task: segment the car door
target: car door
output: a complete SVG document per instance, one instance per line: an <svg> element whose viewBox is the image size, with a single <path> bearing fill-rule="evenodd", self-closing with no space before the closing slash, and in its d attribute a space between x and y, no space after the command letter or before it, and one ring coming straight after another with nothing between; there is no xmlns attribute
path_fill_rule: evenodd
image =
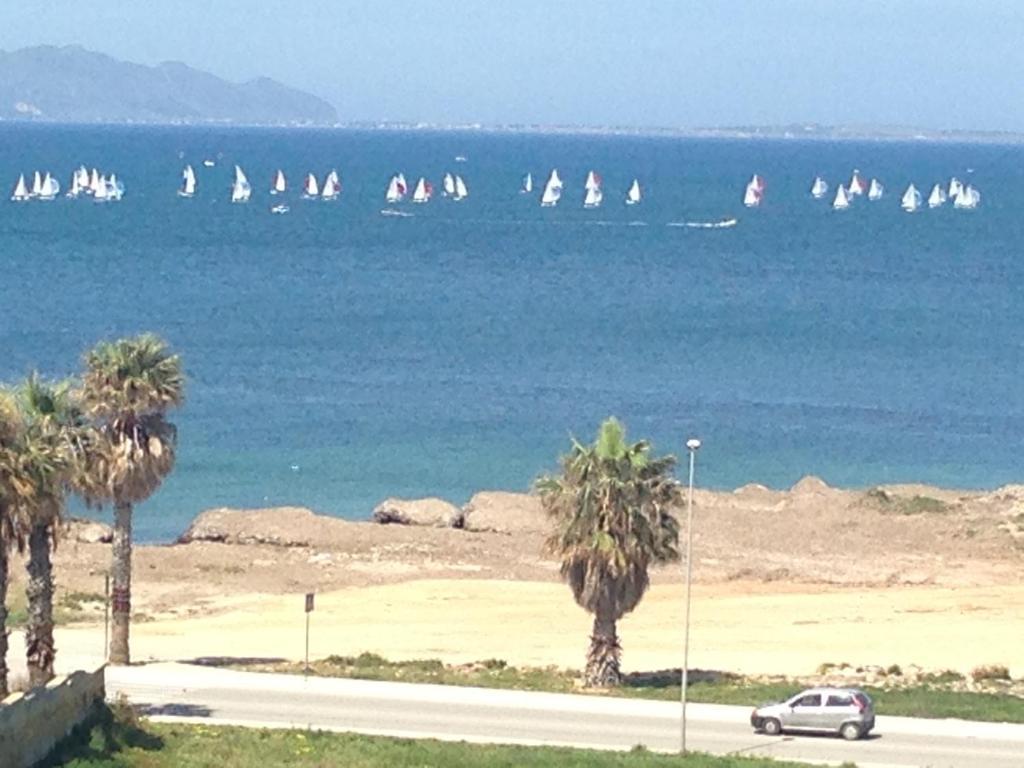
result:
<svg viewBox="0 0 1024 768"><path fill-rule="evenodd" d="M836 693L828 695L823 708L823 716L820 724L820 728L838 731L842 724L851 718L856 711L852 695L845 693Z"/></svg>
<svg viewBox="0 0 1024 768"><path fill-rule="evenodd" d="M811 693L800 696L791 702L791 714L788 725L794 728L812 729L820 727L817 723L821 720L822 700L821 693Z"/></svg>

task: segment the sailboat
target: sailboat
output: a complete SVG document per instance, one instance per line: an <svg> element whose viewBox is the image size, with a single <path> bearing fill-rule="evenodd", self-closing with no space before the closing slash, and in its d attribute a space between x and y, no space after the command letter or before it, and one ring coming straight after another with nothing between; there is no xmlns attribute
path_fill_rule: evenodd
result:
<svg viewBox="0 0 1024 768"><path fill-rule="evenodd" d="M865 190L863 181L859 174L859 170L855 169L853 172L850 183L848 186L848 195L851 197L862 195Z"/></svg>
<svg viewBox="0 0 1024 768"><path fill-rule="evenodd" d="M122 182L116 178L116 174L112 173L106 180L106 190L107 198L112 201L119 201L122 199L124 192L124 186Z"/></svg>
<svg viewBox="0 0 1024 768"><path fill-rule="evenodd" d="M541 202L541 207L554 207L558 202L560 198L563 184L558 174L557 169L553 169L542 193Z"/></svg>
<svg viewBox="0 0 1024 768"><path fill-rule="evenodd" d="M641 199L641 189L638 180L634 179L627 193L626 202L627 205L635 205L639 203Z"/></svg>
<svg viewBox="0 0 1024 768"><path fill-rule="evenodd" d="M454 180L455 182L455 194L453 198L454 201L460 201L468 197L468 189L461 175L456 175Z"/></svg>
<svg viewBox="0 0 1024 768"><path fill-rule="evenodd" d="M599 189L601 186L601 177L592 170L589 170L585 183L585 190Z"/></svg>
<svg viewBox="0 0 1024 768"><path fill-rule="evenodd" d="M603 199L603 194L599 180L595 185L586 187L586 190L584 202L584 208L594 208L599 207Z"/></svg>
<svg viewBox="0 0 1024 768"><path fill-rule="evenodd" d="M849 208L850 204L850 200L845 187L840 183L836 190L836 194L834 198L832 206L834 210L845 210Z"/></svg>
<svg viewBox="0 0 1024 768"><path fill-rule="evenodd" d="M60 191L60 185L58 181L47 172L42 182L38 198L44 201L51 201L56 198Z"/></svg>
<svg viewBox="0 0 1024 768"><path fill-rule="evenodd" d="M947 199L945 192L940 184L936 183L932 189L928 199L928 204L929 208L935 208L941 206Z"/></svg>
<svg viewBox="0 0 1024 768"><path fill-rule="evenodd" d="M276 174L271 190L271 195L283 194L286 190L287 186L286 178L282 170L279 169Z"/></svg>
<svg viewBox="0 0 1024 768"><path fill-rule="evenodd" d="M319 188L318 183L315 177L312 173L309 173L306 180L305 189L303 196L306 199L315 199L319 197Z"/></svg>
<svg viewBox="0 0 1024 768"><path fill-rule="evenodd" d="M454 196L456 192L454 178L451 173L445 173L443 180L443 192L444 196L449 197Z"/></svg>
<svg viewBox="0 0 1024 768"><path fill-rule="evenodd" d="M875 201L880 200L884 193L884 186L874 178L872 178L869 186L868 195L868 201Z"/></svg>
<svg viewBox="0 0 1024 768"><path fill-rule="evenodd" d="M758 186L759 177L755 176L747 185L744 194L743 203L746 207L750 208L759 206L763 197L763 186Z"/></svg>
<svg viewBox="0 0 1024 768"><path fill-rule="evenodd" d="M426 181L424 177L420 177L414 189L412 198L412 202L418 204L423 204L429 202L432 192L432 186Z"/></svg>
<svg viewBox="0 0 1024 768"><path fill-rule="evenodd" d="M912 182L908 187L901 199L901 207L907 212L914 212L921 206L921 195Z"/></svg>
<svg viewBox="0 0 1024 768"><path fill-rule="evenodd" d="M828 184L819 176L815 177L815 178L811 188L810 193L815 199L821 199L827 194L828 188Z"/></svg>
<svg viewBox="0 0 1024 768"><path fill-rule="evenodd" d="M962 188L962 184L957 177L951 177L948 187L948 199L955 199Z"/></svg>
<svg viewBox="0 0 1024 768"><path fill-rule="evenodd" d="M33 177L33 181L30 193L32 197L39 197L42 193L43 184L42 181L42 177L39 171L35 171Z"/></svg>
<svg viewBox="0 0 1024 768"><path fill-rule="evenodd" d="M101 179L101 177L96 168L93 168L90 175L89 188L91 194L95 195L99 192L101 188L105 189L105 185Z"/></svg>
<svg viewBox="0 0 1024 768"><path fill-rule="evenodd" d="M340 194L341 190L340 178L336 170L332 170L327 176L324 181L321 192L321 198L326 201L336 200Z"/></svg>
<svg viewBox="0 0 1024 768"><path fill-rule="evenodd" d="M396 203L402 200L406 192L406 186L400 174L396 174L390 179L386 194L386 199L388 203Z"/></svg>
<svg viewBox="0 0 1024 768"><path fill-rule="evenodd" d="M15 187L11 197L12 201L20 202L29 200L31 196L26 183L25 180L24 174L21 174Z"/></svg>
<svg viewBox="0 0 1024 768"><path fill-rule="evenodd" d="M196 177L193 169L191 165L186 165L182 174L182 187L178 192L179 197L190 198L194 196L196 188Z"/></svg>
<svg viewBox="0 0 1024 768"><path fill-rule="evenodd" d="M980 199L980 194L971 185L961 187L958 193L953 199L954 208L964 210L970 210L976 207Z"/></svg>
<svg viewBox="0 0 1024 768"><path fill-rule="evenodd" d="M91 185L94 180L96 185L92 187L94 201L98 203L105 203L109 201L109 188L105 176L97 174L94 179L91 179Z"/></svg>
<svg viewBox="0 0 1024 768"><path fill-rule="evenodd" d="M532 193L533 189L533 184L532 173L528 172L524 178L522 183L522 187L520 191L523 194L527 194Z"/></svg>
<svg viewBox="0 0 1024 768"><path fill-rule="evenodd" d="M82 190L79 180L79 174L76 169L72 174L69 191L66 193L66 197L70 199L74 199L78 197Z"/></svg>
<svg viewBox="0 0 1024 768"><path fill-rule="evenodd" d="M245 203L249 201L251 194L251 186L246 176L240 166L235 165L235 179L232 188L231 203Z"/></svg>

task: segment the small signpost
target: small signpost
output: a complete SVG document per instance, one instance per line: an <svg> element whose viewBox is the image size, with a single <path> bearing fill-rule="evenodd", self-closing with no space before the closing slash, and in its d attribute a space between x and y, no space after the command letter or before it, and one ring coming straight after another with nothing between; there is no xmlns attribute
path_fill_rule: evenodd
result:
<svg viewBox="0 0 1024 768"><path fill-rule="evenodd" d="M305 595L306 634L305 641L305 663L304 674L308 675L309 671L309 648L310 626L310 615L314 609L314 593L310 592Z"/></svg>

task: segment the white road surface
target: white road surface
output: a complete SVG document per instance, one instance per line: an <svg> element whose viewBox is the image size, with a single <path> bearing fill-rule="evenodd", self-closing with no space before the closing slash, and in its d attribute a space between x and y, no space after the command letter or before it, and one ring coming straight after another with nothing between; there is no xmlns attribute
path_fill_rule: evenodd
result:
<svg viewBox="0 0 1024 768"><path fill-rule="evenodd" d="M190 665L167 663L107 670L108 698L123 694L155 719L279 728L291 727L473 742L559 745L603 749L628 749L640 743L656 751L678 751L680 736L680 706L672 703L601 697L250 673ZM822 736L769 737L754 733L749 725L749 708L691 703L688 709L688 748L711 753L774 757L828 765L851 761L861 768L924 766L931 768L1024 768L1024 726L879 716L872 737L855 743Z"/></svg>

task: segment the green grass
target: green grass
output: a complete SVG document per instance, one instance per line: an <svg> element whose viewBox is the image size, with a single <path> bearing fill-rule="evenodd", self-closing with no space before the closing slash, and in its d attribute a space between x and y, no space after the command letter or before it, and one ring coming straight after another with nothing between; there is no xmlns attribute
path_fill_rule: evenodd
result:
<svg viewBox="0 0 1024 768"><path fill-rule="evenodd" d="M62 625L73 623L77 621L95 620L97 616L103 616L97 612L95 602L102 608L103 596L98 594L75 592L71 592L56 596L53 615L55 624ZM8 592L7 601L8 614L7 621L7 628L21 628L26 624L28 619L26 598L23 590L15 589ZM89 609L88 603L93 603L92 610Z"/></svg>
<svg viewBox="0 0 1024 768"><path fill-rule="evenodd" d="M262 768L269 766L369 768L541 768L673 768L798 768L798 764L764 759L711 756L693 753L685 758L654 754L640 747L628 752L603 752L575 749L464 744L425 740L413 740L294 730L266 730L150 723L137 720L121 706L116 715L106 710L91 729L78 732L42 765L46 768Z"/></svg>
<svg viewBox="0 0 1024 768"><path fill-rule="evenodd" d="M463 665L446 665L435 659L393 662L368 652L356 657L333 656L311 663L311 674L320 676L555 692L587 693L633 698L678 701L680 697L679 672L672 670L651 673L627 675L621 687L587 692L579 688L577 672L555 668L515 668L498 659ZM1004 693L963 692L949 689L951 685L963 681L963 676L955 672L934 673L918 686L887 689L859 685L875 700L877 712L887 715L939 718L956 717L970 720L1024 723L1024 698ZM760 682L735 675L693 671L687 699L694 702L754 706L784 699L807 686L799 681ZM303 663L283 662L267 664L238 665L241 670L303 674Z"/></svg>

